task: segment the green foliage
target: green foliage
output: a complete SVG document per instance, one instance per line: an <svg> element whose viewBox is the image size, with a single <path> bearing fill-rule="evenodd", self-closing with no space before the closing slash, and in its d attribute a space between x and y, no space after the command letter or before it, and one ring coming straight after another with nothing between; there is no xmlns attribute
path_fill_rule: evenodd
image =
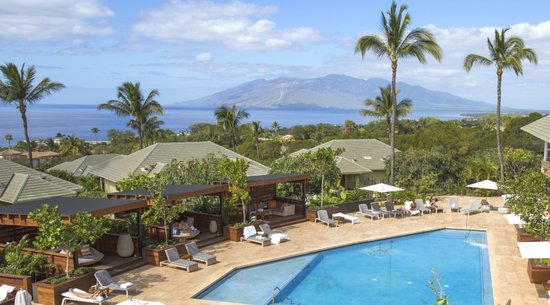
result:
<svg viewBox="0 0 550 305"><path fill-rule="evenodd" d="M35 280L46 272L47 261L45 256L36 254L26 253L22 253L23 248L27 247L29 243L28 235L24 235L19 242L15 246L11 245L7 245L0 253L0 273L5 273L31 276Z"/></svg>
<svg viewBox="0 0 550 305"><path fill-rule="evenodd" d="M64 170L54 169L52 169L47 171L47 173L52 176L68 181L73 183L77 183L77 178L72 174Z"/></svg>
<svg viewBox="0 0 550 305"><path fill-rule="evenodd" d="M84 187L84 191L80 192L77 197L94 198L105 198L106 196L105 192L101 189L100 180L96 177L91 176L89 177L80 176L77 180L78 184Z"/></svg>
<svg viewBox="0 0 550 305"><path fill-rule="evenodd" d="M59 277L55 277L44 280L43 282L47 284L51 284L54 285L62 283L66 281L86 274L95 271L95 269L90 267L80 267L75 270L68 273L67 275Z"/></svg>
<svg viewBox="0 0 550 305"><path fill-rule="evenodd" d="M229 188L231 194L230 203L234 206L240 202L242 207L243 215L243 222L246 222L246 203L250 200L250 196L247 185L248 181L247 177L246 172L249 166L246 160L239 158L234 161L227 159L222 160L220 169L223 175L227 180Z"/></svg>
<svg viewBox="0 0 550 305"><path fill-rule="evenodd" d="M130 173L127 178L123 179L116 183L116 186L118 190L127 190L146 189L150 187L153 177L148 175L137 175Z"/></svg>

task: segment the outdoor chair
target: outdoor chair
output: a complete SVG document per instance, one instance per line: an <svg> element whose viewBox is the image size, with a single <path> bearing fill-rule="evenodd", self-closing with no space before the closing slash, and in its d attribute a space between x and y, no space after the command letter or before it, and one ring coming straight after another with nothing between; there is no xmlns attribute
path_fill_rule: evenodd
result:
<svg viewBox="0 0 550 305"><path fill-rule="evenodd" d="M318 210L317 212L317 216L318 216L315 220L315 222L319 221L324 223L328 225L326 226L329 227L332 225L338 226L333 220L329 218L328 213L326 210Z"/></svg>
<svg viewBox="0 0 550 305"><path fill-rule="evenodd" d="M68 302L77 302L97 304L102 304L106 302L110 303L108 295L108 289L100 289L93 293L87 293L87 292L77 288L72 288L68 291L61 294L63 296L62 305L64 305Z"/></svg>
<svg viewBox="0 0 550 305"><path fill-rule="evenodd" d="M199 263L184 259L181 259L178 251L177 248L173 247L165 250L166 256L167 256L167 260L160 263L161 266L167 266L177 268L184 269L188 272L190 272L198 270L198 264Z"/></svg>
<svg viewBox="0 0 550 305"><path fill-rule="evenodd" d="M356 215L360 214L366 217L370 217L371 218L371 222L375 217L378 219L380 219L380 214L376 212L369 210L367 204L360 204L358 206L359 210L360 211L356 212Z"/></svg>
<svg viewBox="0 0 550 305"><path fill-rule="evenodd" d="M204 263L208 266L217 262L216 260L216 256L202 252L200 252L196 243L196 242L193 241L186 244L185 245L186 250L188 254L191 258L192 260Z"/></svg>
<svg viewBox="0 0 550 305"><path fill-rule="evenodd" d="M241 241L246 241L255 243L259 244L263 247L271 245L271 238L258 234L254 226L253 225L244 227L243 232L243 236L241 237Z"/></svg>
<svg viewBox="0 0 550 305"><path fill-rule="evenodd" d="M133 283L129 282L115 282L107 270L98 270L94 275L97 282L96 289L103 289L107 288L111 291L119 290L120 291L125 291L127 298L129 297L129 289L133 289L137 291L137 287Z"/></svg>
<svg viewBox="0 0 550 305"><path fill-rule="evenodd" d="M410 201L406 201L404 204L405 208L407 212L410 216L422 216L422 212L420 210L416 209L411 209L411 204L414 202Z"/></svg>
<svg viewBox="0 0 550 305"><path fill-rule="evenodd" d="M384 218L387 216L390 217L391 215L391 213L387 211L382 211L378 202L373 202L372 204L371 202L372 211L379 214L380 215Z"/></svg>
<svg viewBox="0 0 550 305"><path fill-rule="evenodd" d="M332 220L341 219L350 221L352 224L356 224L360 223L359 218L354 216L348 215L340 212L338 213L334 213L332 216Z"/></svg>
<svg viewBox="0 0 550 305"><path fill-rule="evenodd" d="M278 244L283 241L288 241L289 239L287 235L279 232L274 232L269 225L270 224L264 223L266 224L260 224L260 228L264 234L265 234L271 239L271 243L274 244Z"/></svg>
<svg viewBox="0 0 550 305"><path fill-rule="evenodd" d="M456 197L450 197L449 200L449 210L452 212L459 212L461 211L461 207L459 207L458 202L458 198Z"/></svg>
<svg viewBox="0 0 550 305"><path fill-rule="evenodd" d="M478 200L472 200L470 207L467 207L469 208L463 210L463 213L469 215L474 213L481 212L481 202Z"/></svg>
<svg viewBox="0 0 550 305"><path fill-rule="evenodd" d="M14 293L15 287L4 284L0 286L0 304L8 304L8 302L12 302L14 298L13 291Z"/></svg>
<svg viewBox="0 0 550 305"><path fill-rule="evenodd" d="M425 207L424 202L422 199L415 199L414 201L418 210L421 211L422 214L430 214L431 212L431 210Z"/></svg>
<svg viewBox="0 0 550 305"><path fill-rule="evenodd" d="M399 216L399 217L403 218L404 216L404 214L399 210L395 209L394 205L392 201L385 201L384 204L387 212L391 214L389 215L394 217L394 218Z"/></svg>

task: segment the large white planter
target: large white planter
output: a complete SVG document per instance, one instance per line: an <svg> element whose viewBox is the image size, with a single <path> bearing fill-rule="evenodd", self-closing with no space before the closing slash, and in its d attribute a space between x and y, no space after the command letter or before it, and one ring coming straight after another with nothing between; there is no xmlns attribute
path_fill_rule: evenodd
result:
<svg viewBox="0 0 550 305"><path fill-rule="evenodd" d="M218 228L217 221L215 220L211 220L210 223L209 229L210 233L216 233L218 232Z"/></svg>
<svg viewBox="0 0 550 305"><path fill-rule="evenodd" d="M122 234L118 236L117 247L117 252L118 256L123 257L129 257L133 255L134 253L134 246L133 241L130 234Z"/></svg>

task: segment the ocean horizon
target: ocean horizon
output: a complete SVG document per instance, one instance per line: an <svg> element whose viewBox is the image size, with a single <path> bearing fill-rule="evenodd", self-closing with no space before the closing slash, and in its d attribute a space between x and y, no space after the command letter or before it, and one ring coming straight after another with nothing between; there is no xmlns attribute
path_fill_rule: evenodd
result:
<svg viewBox="0 0 550 305"><path fill-rule="evenodd" d="M113 129L124 130L132 130L126 126L129 117L118 117L113 112L105 110L97 110L97 105L87 104L34 104L27 108L29 135L33 140L52 138L58 133L66 135L74 135L86 140L95 140L95 135L91 133L91 128L99 128L100 132L96 135L98 140L107 140L107 130ZM263 127L270 127L275 120L283 127L291 127L295 125L303 125L325 123L342 126L345 120L351 120L359 124L364 124L377 119L372 117L360 117L358 109L324 109L320 108L308 109L271 109L251 108L246 110L250 113L249 119L243 122L260 121ZM170 105L164 107L166 113L158 118L165 122L163 128L178 132L185 131L189 126L199 123L215 123L214 108L193 108ZM12 144L24 139L22 123L19 111L14 105L0 105L0 116L2 123L0 127L0 140L3 147L8 145L3 136L10 133L13 137ZM465 114L463 110L414 110L405 118L410 119L418 119L424 117L433 117L443 120L452 120L485 113L472 111Z"/></svg>

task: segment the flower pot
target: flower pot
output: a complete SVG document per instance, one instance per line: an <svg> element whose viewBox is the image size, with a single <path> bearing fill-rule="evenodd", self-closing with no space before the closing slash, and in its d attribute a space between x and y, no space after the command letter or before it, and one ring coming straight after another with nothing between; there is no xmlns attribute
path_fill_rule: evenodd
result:
<svg viewBox="0 0 550 305"><path fill-rule="evenodd" d="M134 244L132 238L130 234L122 234L118 236L117 247L117 255L121 257L129 257L133 255L134 253Z"/></svg>
<svg viewBox="0 0 550 305"><path fill-rule="evenodd" d="M543 283L547 283L550 278L550 266L540 265L536 264L534 259L529 259L528 262L527 270L531 283L541 284Z"/></svg>

